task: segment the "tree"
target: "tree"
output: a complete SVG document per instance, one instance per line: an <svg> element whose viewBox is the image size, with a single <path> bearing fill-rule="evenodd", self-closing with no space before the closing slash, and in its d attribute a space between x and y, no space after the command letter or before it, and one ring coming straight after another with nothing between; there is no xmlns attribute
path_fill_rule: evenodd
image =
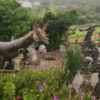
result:
<svg viewBox="0 0 100 100"><path fill-rule="evenodd" d="M15 36L19 37L27 33L30 29L30 23L28 10L27 8L23 8L19 3L14 0L0 0L0 41L6 41L10 40L12 34L13 35L17 35Z"/></svg>
<svg viewBox="0 0 100 100"><path fill-rule="evenodd" d="M65 32L69 29L69 26L76 23L77 21L77 14L76 10L69 10L65 11L61 13L61 12L55 15L54 15L51 13L50 12L46 13L44 17L41 22L41 27L45 21L49 19L50 20L52 20L52 23L48 24L50 25L48 26L46 31L48 34L49 41L50 43L47 47L48 50L50 51L58 49L60 44L64 41L61 40L63 40L63 36Z"/></svg>

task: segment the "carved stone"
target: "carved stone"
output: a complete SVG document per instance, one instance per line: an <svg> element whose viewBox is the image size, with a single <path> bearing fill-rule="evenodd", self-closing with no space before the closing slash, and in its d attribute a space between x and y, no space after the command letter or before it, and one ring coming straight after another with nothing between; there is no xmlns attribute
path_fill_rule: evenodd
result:
<svg viewBox="0 0 100 100"><path fill-rule="evenodd" d="M18 56L18 51L21 47L22 48L26 49L33 41L34 43L34 40L38 42L41 42L45 44L50 44L48 42L48 38L46 36L46 32L45 31L47 27L47 26L50 21L47 21L43 27L42 29L38 27L37 26L37 20L36 20L33 26L33 31L30 31L29 33L22 37L13 41L9 42L0 42L0 57L1 55L0 64L0 69L2 69L5 62L6 61L8 61L17 56Z"/></svg>
<svg viewBox="0 0 100 100"><path fill-rule="evenodd" d="M81 45L82 52L84 60L83 60L86 67L86 62L88 62L87 65L88 66L90 67L91 65L92 70L94 66L95 68L94 64L96 63L97 65L99 54L99 52L97 48L95 43L91 40L92 35L95 29L98 25L93 25L87 29L86 30L88 31L86 36L82 44ZM94 60L89 62L88 61L90 60L85 58L87 57L87 56L91 58L92 59Z"/></svg>
<svg viewBox="0 0 100 100"><path fill-rule="evenodd" d="M93 91L93 95L97 96L96 97L96 100L100 99L100 66L99 53L98 48L97 48L95 43L91 40L92 35L95 29L98 25L93 25L87 29L86 30L88 31L86 36L82 44L81 43L83 58L84 64L84 68L83 66L81 70L81 74L82 74L87 77L86 78L88 77L88 80L87 79L83 85L81 85L82 87L79 88L82 88L83 87L83 91L85 89L89 89L90 92L92 90ZM85 58L88 56L88 59ZM87 76L92 76L90 77Z"/></svg>

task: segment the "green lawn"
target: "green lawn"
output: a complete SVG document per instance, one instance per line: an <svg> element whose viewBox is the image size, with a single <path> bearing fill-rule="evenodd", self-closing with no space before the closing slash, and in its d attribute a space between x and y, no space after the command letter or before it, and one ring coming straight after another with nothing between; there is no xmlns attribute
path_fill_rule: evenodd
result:
<svg viewBox="0 0 100 100"><path fill-rule="evenodd" d="M87 33L87 31L81 31L80 33L79 29L76 29L75 33L69 36L69 39L75 38L79 37L77 38L81 37L84 37ZM94 33L94 34L98 34L100 31L100 27L97 27Z"/></svg>

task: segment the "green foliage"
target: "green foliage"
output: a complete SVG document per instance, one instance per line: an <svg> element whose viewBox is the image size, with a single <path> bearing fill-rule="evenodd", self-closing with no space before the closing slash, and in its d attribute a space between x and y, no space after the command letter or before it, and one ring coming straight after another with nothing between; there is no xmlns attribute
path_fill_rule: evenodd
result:
<svg viewBox="0 0 100 100"><path fill-rule="evenodd" d="M41 5L38 7L36 8L40 10L37 11L41 11L42 9L46 9L47 11L52 8L52 5L49 4L52 4L52 1L55 6L54 7L58 9L60 11L64 11L64 10L69 8L70 9L76 8L75 9L77 8L78 14L78 19L77 24L81 24L92 23L98 23L96 22L100 23L100 16L99 18L100 14L99 12L100 12L99 8L100 10L100 0L94 0L96 1L92 0L40 0Z"/></svg>
<svg viewBox="0 0 100 100"><path fill-rule="evenodd" d="M63 69L59 70L54 69L46 70L44 68L41 70L31 69L27 69L21 70L17 73L14 73L5 75L4 73L0 74L0 100L18 100L16 99L23 100L53 100L54 98L54 97L59 99L60 100L69 100L69 95L69 94L73 92L73 89L67 85L66 86L65 82L62 77L64 74L65 73ZM89 98L92 98L90 93L88 93L83 96L83 100L93 100ZM70 100L81 100L77 97L71 96L73 97Z"/></svg>
<svg viewBox="0 0 100 100"><path fill-rule="evenodd" d="M96 100L92 98L91 93L87 93L83 96L83 100Z"/></svg>
<svg viewBox="0 0 100 100"><path fill-rule="evenodd" d="M17 2L14 0L0 0L0 21L1 19L0 24L0 41L5 41L10 40L11 36L12 35L16 35L18 37L23 35L27 33L28 31L29 33L30 28L30 26L29 13L27 8L20 7L22 6Z"/></svg>
<svg viewBox="0 0 100 100"><path fill-rule="evenodd" d="M54 21L50 24L48 30L47 28L47 32L49 35L50 40L50 44L47 48L49 49L47 50L53 50L57 49L62 42L62 36L69 27L71 24L75 24L77 21L77 13L74 9L61 12L57 12L59 11L55 8L54 9L54 5L51 1L51 7L48 11L51 13L46 13L47 11L46 9L42 9L41 12L37 12L36 8L34 6L30 12L28 8L21 7L21 5L17 2L14 0L1 0L0 3L0 20L1 18L0 25L0 41L7 41L11 39L11 35L16 35L17 37L17 38L24 35L28 32L29 32L34 21L37 17L43 18L41 26L43 26L45 20L50 19Z"/></svg>
<svg viewBox="0 0 100 100"><path fill-rule="evenodd" d="M77 39L81 37L85 37L87 33L87 31L79 31L79 29L70 29L66 32L68 33L68 38L69 40L74 38ZM99 34L100 30L100 28L98 27L97 27L94 32L93 34Z"/></svg>
<svg viewBox="0 0 100 100"><path fill-rule="evenodd" d="M69 38L68 36L69 39L82 37L85 36L86 36L87 32L88 31L79 31L79 29L69 29L68 34Z"/></svg>
<svg viewBox="0 0 100 100"><path fill-rule="evenodd" d="M75 34L77 29L69 29L67 33L69 37L70 36L71 36Z"/></svg>
<svg viewBox="0 0 100 100"><path fill-rule="evenodd" d="M3 74L0 74L0 92L1 90L0 95L0 99L3 100L5 100L2 98L7 98L7 95L9 99L11 95L11 99L13 97L14 93L14 86L12 82L11 84L12 80L12 76L11 75L7 75L7 76ZM10 88L10 90L6 89L9 88ZM10 92L6 93L8 92L6 91L10 91ZM10 93L11 91L11 93L12 94L8 94ZM11 86L12 87L9 86L10 84ZM4 99L7 100L8 100L8 99Z"/></svg>
<svg viewBox="0 0 100 100"><path fill-rule="evenodd" d="M5 86L3 87L4 95L3 93L4 97L3 96L4 100L9 100L7 99L15 100L15 96L14 98L15 94L15 85L11 82L6 82Z"/></svg>
<svg viewBox="0 0 100 100"><path fill-rule="evenodd" d="M0 81L1 85L0 83L0 88L2 88L0 92L1 93L0 96L1 97L0 100L8 100L8 99L4 99L5 98L9 98L9 99L10 100L15 100L17 99L16 96L20 95L21 99L24 100L46 100L51 98L52 100L53 96L55 96L59 98L63 98L68 97L69 92L71 92L71 89L62 82L64 81L61 81L61 77L64 72L63 70L58 70L60 71L55 70L51 70L53 69L46 71L48 70L40 70L24 69L24 70L19 72L15 74L12 74L3 76L3 74L1 74ZM43 91L40 91L40 88L43 88ZM46 84L43 84L43 82L46 82ZM62 84L61 88L60 85L60 84Z"/></svg>
<svg viewBox="0 0 100 100"><path fill-rule="evenodd" d="M49 20L48 19L53 21L49 24L49 25L46 31L47 32L50 44L47 46L47 49L50 51L55 50L59 48L59 45L63 42L62 38L63 40L63 36L66 30L67 31L68 30L70 25L73 24L75 24L77 19L77 14L76 10L72 9L74 10L68 10L61 13L58 13L54 12L56 13L52 12L54 13L50 12L46 13L42 20L41 21L40 25L43 26L45 21ZM55 9L54 11L56 11Z"/></svg>
<svg viewBox="0 0 100 100"><path fill-rule="evenodd" d="M81 67L82 65L82 58L80 50L78 47L72 47L74 46L70 47L69 46L67 53L65 65L66 65L66 76L70 78L71 77L75 76Z"/></svg>

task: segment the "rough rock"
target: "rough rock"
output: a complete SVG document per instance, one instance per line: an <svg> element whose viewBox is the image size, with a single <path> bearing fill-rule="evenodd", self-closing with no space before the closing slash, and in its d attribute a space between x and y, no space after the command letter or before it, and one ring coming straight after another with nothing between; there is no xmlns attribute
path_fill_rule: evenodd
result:
<svg viewBox="0 0 100 100"><path fill-rule="evenodd" d="M100 71L98 75L99 81L95 87L93 92L93 96L94 94L98 100L100 99Z"/></svg>
<svg viewBox="0 0 100 100"><path fill-rule="evenodd" d="M73 87L76 91L76 93L78 93L81 85L83 81L83 77L79 72L75 77L72 83Z"/></svg>
<svg viewBox="0 0 100 100"><path fill-rule="evenodd" d="M66 56L66 47L64 45L60 45L59 52L63 58L64 57Z"/></svg>
<svg viewBox="0 0 100 100"><path fill-rule="evenodd" d="M84 41L81 45L82 51L83 57L84 55L83 60L84 66L88 66L86 67L91 68L91 71L94 72L94 68L95 70L99 68L96 66L99 66L100 65L98 61L99 55L99 53L98 49L93 41L89 40L86 40L88 41Z"/></svg>
<svg viewBox="0 0 100 100"><path fill-rule="evenodd" d="M87 60L90 60L92 63L93 59L94 58L88 56L84 58Z"/></svg>
<svg viewBox="0 0 100 100"><path fill-rule="evenodd" d="M38 50L38 54L40 58L44 59L46 57L47 51L46 46L44 45L40 45L39 49Z"/></svg>
<svg viewBox="0 0 100 100"><path fill-rule="evenodd" d="M99 73L93 73L91 76L90 82L91 80L91 85L94 89L95 87L99 81L98 74Z"/></svg>
<svg viewBox="0 0 100 100"><path fill-rule="evenodd" d="M61 52L65 52L66 54L66 47L64 45L60 45L59 51Z"/></svg>
<svg viewBox="0 0 100 100"><path fill-rule="evenodd" d="M73 88L74 88L76 93L79 95L81 95L85 93L91 91L89 90L93 91L93 89L94 89L98 86L96 85L100 83L99 82L98 73L88 73L87 75L83 74L80 74L80 72L78 73L77 74L72 82ZM97 89L96 90L97 92Z"/></svg>
<svg viewBox="0 0 100 100"><path fill-rule="evenodd" d="M82 44L81 42L81 49L83 57L83 66L80 71L83 77L83 81L81 85L80 84L80 88L79 91L81 92L77 93L81 95L83 93L90 92L90 91L94 93L92 94L96 96L96 100L100 99L100 57L99 59L100 55L99 56L100 52L100 48L98 48L96 47L96 43L93 42L91 38L94 31L97 26L98 25L94 25L90 27L86 30L88 31L86 36L85 37L84 41L83 42Z"/></svg>
<svg viewBox="0 0 100 100"><path fill-rule="evenodd" d="M39 50L40 51L44 52L42 53L47 53L46 46L44 45L40 45Z"/></svg>

